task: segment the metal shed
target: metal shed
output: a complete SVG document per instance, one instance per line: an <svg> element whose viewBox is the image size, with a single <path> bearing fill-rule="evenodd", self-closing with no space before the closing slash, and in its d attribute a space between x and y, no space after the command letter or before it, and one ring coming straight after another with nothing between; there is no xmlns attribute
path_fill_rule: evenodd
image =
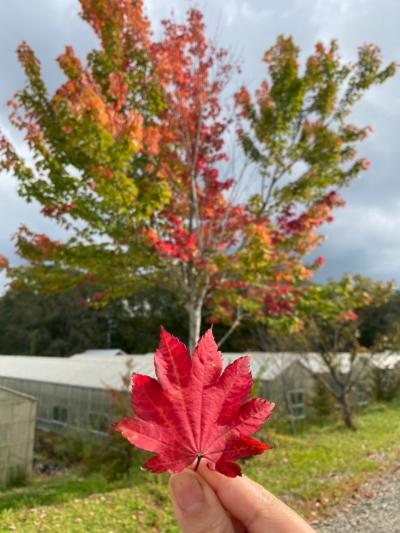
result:
<svg viewBox="0 0 400 533"><path fill-rule="evenodd" d="M34 437L36 414L36 399L32 397L2 386L0 386L0 485L5 484L16 479L20 476L26 476L30 474L32 466Z"/></svg>

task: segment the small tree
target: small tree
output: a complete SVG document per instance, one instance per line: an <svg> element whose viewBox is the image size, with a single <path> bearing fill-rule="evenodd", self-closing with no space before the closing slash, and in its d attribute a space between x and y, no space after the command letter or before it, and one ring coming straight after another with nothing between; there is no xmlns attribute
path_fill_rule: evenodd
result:
<svg viewBox="0 0 400 533"><path fill-rule="evenodd" d="M321 258L306 267L302 258L321 242L315 228L332 219L332 209L344 204L336 192L369 166L366 160L356 157L355 146L367 136L369 128L353 126L346 121L354 105L372 85L382 83L396 72L393 64L383 68L378 48L371 45L360 48L357 62L346 65L341 61L335 41L328 48L319 43L302 71L298 61L299 51L290 38L280 37L264 57L271 86L264 82L253 99L244 87L226 112L221 97L233 71L225 52L208 41L201 12L190 9L185 24L164 21L164 36L158 43L152 38L141 0L81 0L82 17L92 26L100 40L100 49L91 51L84 66L70 46L58 60L67 80L51 97L41 76L39 60L25 43L17 51L28 81L12 102L12 124L24 132L35 161L32 167L22 159L4 137L0 142L1 165L16 175L22 197L40 202L43 214L57 222L73 235L63 243L21 227L16 237L17 252L29 265L8 269L8 275L17 282L56 291L84 283L100 287L93 299L99 304L128 294L145 285L168 284L182 297L189 315L189 344L191 348L199 336L204 305L207 301L214 311L210 319L230 323L232 332L245 316L290 315L301 295L300 286L322 262ZM237 194L243 180L236 168L228 166L225 142L235 112L242 116L237 133L246 156L257 166L254 179L246 181L252 191L249 195Z"/></svg>
<svg viewBox="0 0 400 533"><path fill-rule="evenodd" d="M351 394L357 385L367 380L366 371L370 369L375 354L368 353L359 343L359 313L366 307L372 304L379 305L388 300L393 293L395 287L390 283L376 282L360 276L345 276L338 282L331 281L325 285L314 285L310 286L304 299L299 306L303 322L302 331L297 335L303 346L303 356L304 365L316 381L328 391L340 406L344 423L349 429L355 429L352 413ZM309 354L315 350L319 355L318 361L314 361L314 356Z"/></svg>

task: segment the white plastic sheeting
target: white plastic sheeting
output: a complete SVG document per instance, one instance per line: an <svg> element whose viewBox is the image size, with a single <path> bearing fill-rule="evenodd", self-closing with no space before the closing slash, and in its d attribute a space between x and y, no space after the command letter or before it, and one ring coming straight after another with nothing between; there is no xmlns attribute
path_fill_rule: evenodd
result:
<svg viewBox="0 0 400 533"><path fill-rule="evenodd" d="M395 370L396 368L400 368L400 354L387 352L387 353L378 354L373 361L374 366L381 369L388 370Z"/></svg>
<svg viewBox="0 0 400 533"><path fill-rule="evenodd" d="M28 356L0 356L0 377L37 381L58 384L100 389L110 388L117 389L124 389L122 377L130 370L136 373L154 376L154 354L128 356L124 355L115 356L105 355L98 357L91 355L80 354L69 358ZM262 353L251 353L251 368L253 376L266 380L272 379L299 358L298 354L282 353ZM244 354L228 353L224 355L224 363L228 364Z"/></svg>
<svg viewBox="0 0 400 533"><path fill-rule="evenodd" d="M122 377L130 370L136 373L154 376L154 354L134 355L102 355L98 357L91 354L79 354L70 358L27 356L0 356L0 377L7 377L17 379L26 379L48 383L85 387L96 389L112 388L117 389L124 389ZM295 362L301 362L304 366L308 366L313 372L324 372L324 366L318 354L310 354L303 356L299 354L282 352L278 353L250 352L252 375L266 382L273 379ZM232 353L227 353L223 357L226 365L244 354ZM341 354L341 359L344 372L349 354Z"/></svg>
<svg viewBox="0 0 400 533"><path fill-rule="evenodd" d="M128 355L123 350L119 349L91 349L79 354L74 355L71 357L78 358L90 356L96 357L111 356L115 356Z"/></svg>
<svg viewBox="0 0 400 533"><path fill-rule="evenodd" d="M153 360L154 354L134 355L103 355L98 357L91 355L80 354L69 358L28 356L0 356L0 377L26 380L96 389L125 389L122 378L130 371L155 377ZM251 352L251 368L253 377L266 381L273 380L282 372L294 363L299 362L314 372L324 373L325 367L319 355L314 353L304 356L300 354L283 352L279 353ZM400 356L392 354L381 354L380 365L386 361L390 369L400 360ZM349 359L349 354L340 354L340 362L343 373L347 370ZM226 365L244 354L232 353L227 353L223 357Z"/></svg>
<svg viewBox="0 0 400 533"><path fill-rule="evenodd" d="M141 357L137 356L103 356L98 358L90 356L79 358L39 357L35 356L0 356L0 377L37 381L56 384L101 389L109 388L120 389L124 388L122 378L132 365L133 371L147 374L152 372L153 365L152 357L148 356Z"/></svg>

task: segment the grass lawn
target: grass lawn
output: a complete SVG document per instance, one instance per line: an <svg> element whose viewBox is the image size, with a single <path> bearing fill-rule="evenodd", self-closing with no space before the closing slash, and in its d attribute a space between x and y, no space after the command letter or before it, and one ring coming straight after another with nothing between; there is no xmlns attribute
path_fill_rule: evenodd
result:
<svg viewBox="0 0 400 533"><path fill-rule="evenodd" d="M244 471L294 507L311 520L328 513L353 493L367 478L378 474L400 459L400 402L386 405L373 406L357 417L358 432L345 431L339 423L328 423L321 427L305 426L294 436L270 431L263 437L276 448L262 456L244 462ZM25 487L0 490L0 532L12 531L27 532L49 531L118 533L131 531L178 532L168 500L166 487L168 476L154 476L137 470L130 481L108 483L99 475L80 476L75 474L47 478L37 476Z"/></svg>

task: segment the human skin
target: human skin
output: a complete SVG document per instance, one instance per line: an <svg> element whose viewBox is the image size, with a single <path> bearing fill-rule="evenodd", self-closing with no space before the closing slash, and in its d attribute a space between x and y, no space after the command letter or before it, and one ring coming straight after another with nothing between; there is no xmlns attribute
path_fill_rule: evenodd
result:
<svg viewBox="0 0 400 533"><path fill-rule="evenodd" d="M209 470L203 461L199 467L198 471L194 472L192 468L171 476L169 484L169 490L176 518L183 533L316 533L297 513L261 486L245 476L233 478L229 478L217 472Z"/></svg>

